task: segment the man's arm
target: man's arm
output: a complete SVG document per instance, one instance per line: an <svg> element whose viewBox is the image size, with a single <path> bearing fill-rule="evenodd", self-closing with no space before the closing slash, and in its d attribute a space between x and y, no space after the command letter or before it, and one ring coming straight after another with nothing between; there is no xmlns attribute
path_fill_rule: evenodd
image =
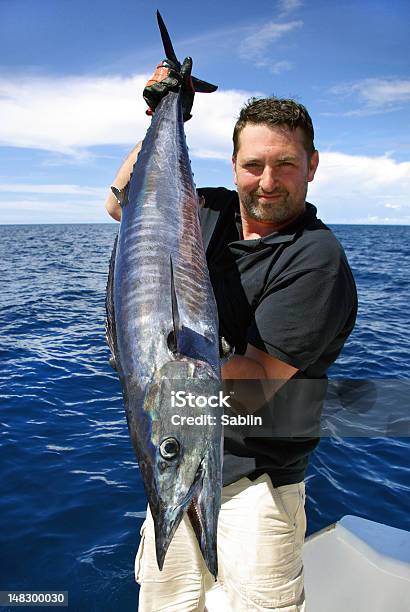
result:
<svg viewBox="0 0 410 612"><path fill-rule="evenodd" d="M242 399L240 408L250 414L254 413L267 403L284 384L296 373L298 369L249 344L244 355L235 355L222 366L222 379L230 381L235 380L235 383L231 382L230 390L235 392L237 399ZM250 379L262 381L262 384L251 383Z"/></svg>
<svg viewBox="0 0 410 612"><path fill-rule="evenodd" d="M160 62L152 76L147 83L143 91L143 96L149 108L146 113L151 116L160 102L170 91L177 91L181 88L182 98L181 96L183 115L184 121L190 120L191 116L190 112L192 107L195 93L191 77L192 59L188 56L181 65L176 66L171 60L167 59ZM113 184L116 188L121 189L126 186L129 181L134 163L141 148L142 142L139 142L130 153L121 166L116 176ZM121 217L121 207L111 189L105 203L106 208L108 212L115 220L120 221ZM215 91L218 87L202 82L202 91L206 91L210 92Z"/></svg>
<svg viewBox="0 0 410 612"><path fill-rule="evenodd" d="M112 185L120 189L126 186L129 181L134 164L142 145L142 140L134 147L122 164L116 176ZM120 221L121 217L121 206L110 188L105 204L107 210L111 217L113 217L116 221Z"/></svg>
<svg viewBox="0 0 410 612"><path fill-rule="evenodd" d="M222 377L225 379L263 379L280 380L283 384L296 373L298 369L264 352L249 344L244 355L235 355L225 363L222 369Z"/></svg>

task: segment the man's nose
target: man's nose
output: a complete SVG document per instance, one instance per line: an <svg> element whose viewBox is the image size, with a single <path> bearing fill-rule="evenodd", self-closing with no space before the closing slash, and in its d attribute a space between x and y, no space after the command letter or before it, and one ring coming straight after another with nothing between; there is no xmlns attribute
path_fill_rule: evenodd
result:
<svg viewBox="0 0 410 612"><path fill-rule="evenodd" d="M275 190L276 183L276 179L275 174L273 169L269 167L265 167L262 174L260 178L260 187L265 193L269 193Z"/></svg>

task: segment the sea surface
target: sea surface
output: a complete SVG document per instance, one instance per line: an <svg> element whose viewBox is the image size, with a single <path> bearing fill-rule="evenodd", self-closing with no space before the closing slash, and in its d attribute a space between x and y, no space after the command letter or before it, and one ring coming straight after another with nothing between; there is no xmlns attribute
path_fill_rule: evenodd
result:
<svg viewBox="0 0 410 612"><path fill-rule="evenodd" d="M111 225L54 225L0 226L0 568L0 590L68 590L70 611L128 612L136 609L137 589L133 577L133 563L146 506L142 483L128 434L118 379L108 363L109 354L104 337L104 302L108 263L116 229ZM329 374L332 379L346 379L404 381L410 378L410 267L409 263L410 227L341 225L332 227L345 248L357 282L360 306L356 328ZM307 478L308 534L313 532L349 513L410 530L410 437L369 436L365 437L324 437L311 460Z"/></svg>

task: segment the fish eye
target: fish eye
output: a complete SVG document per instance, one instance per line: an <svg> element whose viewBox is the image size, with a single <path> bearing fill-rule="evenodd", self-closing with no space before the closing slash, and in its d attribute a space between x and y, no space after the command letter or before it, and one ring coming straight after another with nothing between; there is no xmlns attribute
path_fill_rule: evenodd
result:
<svg viewBox="0 0 410 612"><path fill-rule="evenodd" d="M178 440L172 437L170 437L163 440L160 445L159 449L160 453L163 458L168 460L173 459L178 455L180 450L180 446Z"/></svg>

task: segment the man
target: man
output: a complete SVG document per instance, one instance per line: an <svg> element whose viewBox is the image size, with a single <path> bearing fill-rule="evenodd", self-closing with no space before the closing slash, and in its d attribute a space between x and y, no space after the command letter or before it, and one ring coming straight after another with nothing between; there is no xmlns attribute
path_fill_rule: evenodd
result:
<svg viewBox="0 0 410 612"><path fill-rule="evenodd" d="M222 368L223 379L271 380L275 394L261 432L233 427L225 430L224 484L218 530L218 581L215 585L202 559L189 519L183 519L170 546L162 573L156 566L153 525L149 511L141 532L142 538L136 560L136 579L141 585L139 610L143 612L166 611L173 612L204 611L206 593L220 589L225 601L220 610L235 612L271 610L293 612L305 610L303 580L302 549L306 527L304 478L309 456L318 441L315 430L326 385L326 371L337 357L354 325L357 307L355 284L343 250L331 231L317 218L315 207L306 202L307 187L314 177L320 159L314 145L314 133L310 116L304 107L291 100L270 98L250 101L241 111L234 130L233 171L237 192L220 188L198 189L205 203L201 211L201 223L209 270L218 307L221 334L235 349L235 354ZM162 62L144 93L152 110L166 92L175 87L178 76ZM124 163L113 184L121 189L129 179L138 146ZM111 194L106 203L109 213L119 221L122 212ZM248 413L260 410L260 401L251 395L244 403ZM189 116L190 105L183 115Z"/></svg>

